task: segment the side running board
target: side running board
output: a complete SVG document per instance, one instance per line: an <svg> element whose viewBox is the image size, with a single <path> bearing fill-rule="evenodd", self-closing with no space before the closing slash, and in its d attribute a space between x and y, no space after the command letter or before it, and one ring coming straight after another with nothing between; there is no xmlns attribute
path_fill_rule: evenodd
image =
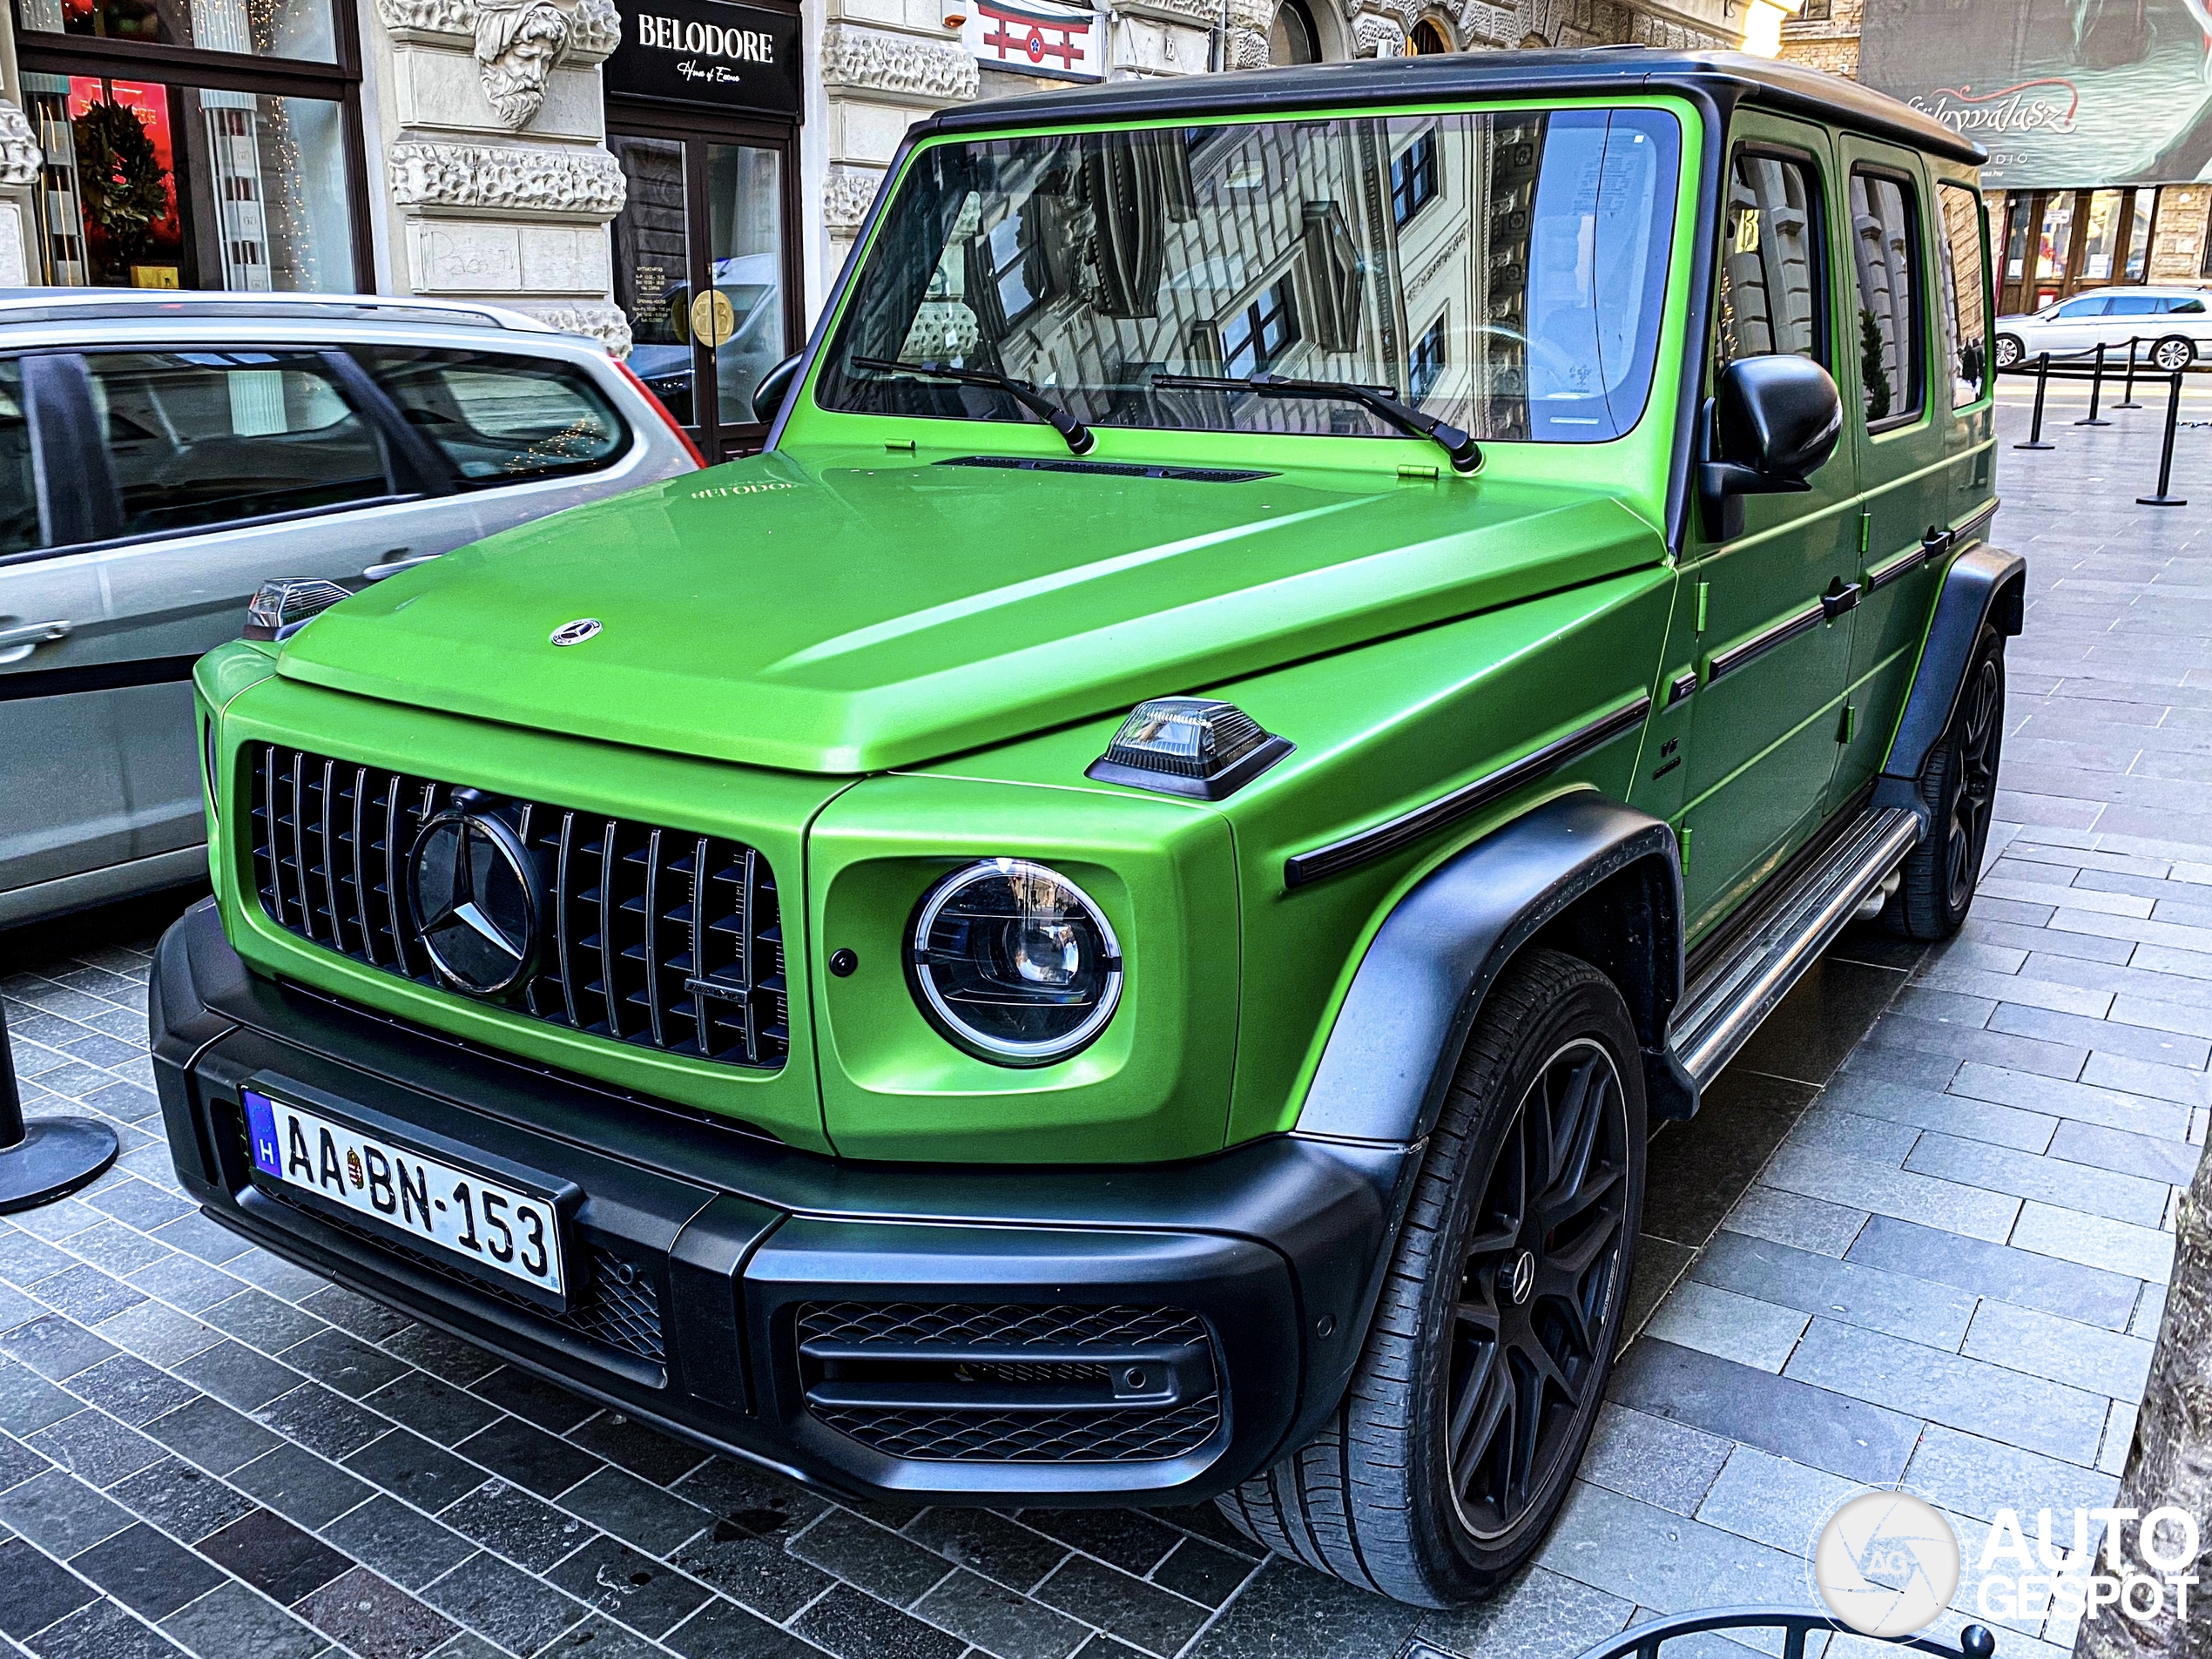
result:
<svg viewBox="0 0 2212 1659"><path fill-rule="evenodd" d="M1922 820L1908 808L1889 807L1867 811L1773 904L1767 915L1689 987L1672 1023L1674 1052L1701 1089L1710 1084L1851 919L1860 905L1894 870L1919 839Z"/></svg>

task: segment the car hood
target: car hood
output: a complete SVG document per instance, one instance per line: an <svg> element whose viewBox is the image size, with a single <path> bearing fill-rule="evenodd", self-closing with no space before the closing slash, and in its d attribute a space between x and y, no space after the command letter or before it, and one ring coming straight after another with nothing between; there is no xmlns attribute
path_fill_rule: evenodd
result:
<svg viewBox="0 0 2212 1659"><path fill-rule="evenodd" d="M1552 590L1657 561L1663 549L1653 528L1610 496L1501 480L1410 479L1370 469L1271 474L1237 482L957 464L848 449L770 454L647 487L507 531L388 579L316 618L283 647L279 672L290 678L398 703L700 757L808 772L859 772L912 765ZM555 631L586 617L601 626L581 644L556 647Z"/></svg>

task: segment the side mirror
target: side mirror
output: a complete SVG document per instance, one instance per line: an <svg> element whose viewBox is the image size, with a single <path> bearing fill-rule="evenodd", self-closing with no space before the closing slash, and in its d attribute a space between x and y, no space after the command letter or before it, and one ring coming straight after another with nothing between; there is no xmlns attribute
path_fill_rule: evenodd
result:
<svg viewBox="0 0 2212 1659"><path fill-rule="evenodd" d="M764 375L752 394L752 405L756 418L763 423L773 423L806 355L803 351L792 354L778 363Z"/></svg>
<svg viewBox="0 0 2212 1659"><path fill-rule="evenodd" d="M1810 476L1830 459L1841 435L1843 416L1842 399L1831 377L1822 367L1800 356L1776 354L1741 359L1725 368L1708 408L1704 459L1698 468L1700 489L1716 537L1723 540L1740 532L1743 495L1808 490Z"/></svg>

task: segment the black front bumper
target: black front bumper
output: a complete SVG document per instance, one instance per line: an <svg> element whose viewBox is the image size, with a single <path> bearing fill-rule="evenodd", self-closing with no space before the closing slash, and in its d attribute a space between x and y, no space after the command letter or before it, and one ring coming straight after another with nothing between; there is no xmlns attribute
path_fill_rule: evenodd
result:
<svg viewBox="0 0 2212 1659"><path fill-rule="evenodd" d="M1387 1238L1418 1150L1276 1137L1186 1164L1109 1169L863 1164L822 1157L482 1051L249 971L224 939L212 900L193 907L161 941L150 1014L159 1096L180 1179L209 1215L273 1251L646 1420L740 1457L843 1491L978 1501L1187 1501L1225 1488L1307 1439L1343 1394L1379 1284ZM566 1225L572 1287L565 1309L551 1310L457 1271L437 1252L288 1197L251 1170L239 1102L249 1084L489 1171L516 1167L581 1192Z"/></svg>

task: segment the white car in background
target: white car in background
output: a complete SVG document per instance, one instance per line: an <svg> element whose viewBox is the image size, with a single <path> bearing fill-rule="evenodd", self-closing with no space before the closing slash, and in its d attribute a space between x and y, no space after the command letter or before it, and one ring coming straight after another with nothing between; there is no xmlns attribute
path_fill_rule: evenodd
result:
<svg viewBox="0 0 2212 1659"><path fill-rule="evenodd" d="M2111 287L2060 300L2032 314L2000 316L1995 329L1996 366L2006 369L2047 351L2054 356L2092 352L2099 343L2107 346L2107 360L2124 364L2128 341L2137 341L2137 361L2163 371L2188 368L2201 355L2212 354L2212 302L2204 290L2176 287Z"/></svg>

